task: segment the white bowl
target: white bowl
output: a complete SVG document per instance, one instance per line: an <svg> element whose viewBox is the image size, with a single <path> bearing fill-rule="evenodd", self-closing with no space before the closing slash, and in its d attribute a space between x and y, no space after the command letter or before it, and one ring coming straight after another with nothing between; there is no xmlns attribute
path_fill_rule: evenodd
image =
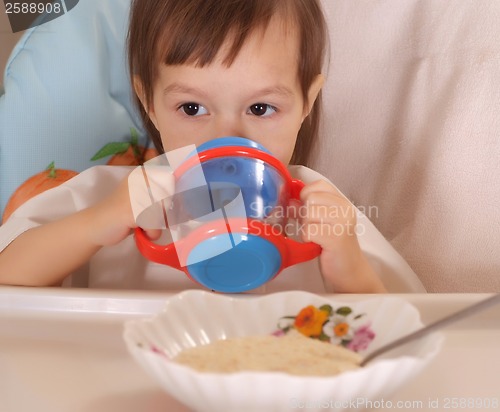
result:
<svg viewBox="0 0 500 412"><path fill-rule="evenodd" d="M317 410L364 410L373 402L385 400L398 388L417 375L439 351L443 337L440 333L435 333L394 351L362 368L330 377L305 377L276 372L203 373L169 360L183 349L231 337L272 334L295 321L289 316L296 316L304 308L311 305L317 308L328 303L333 309L333 314L323 328L334 343L344 339L343 344L359 350L360 355L364 355L391 341L423 326L416 308L402 299L386 296L372 297L364 301L349 302L298 291L282 292L259 297L245 296L234 297L194 290L180 293L167 301L164 310L151 318L129 321L125 324L124 337L128 349L136 361L148 371L170 395L195 411L285 411L298 409ZM347 324L348 333L341 338L334 336L333 326L340 322ZM371 340L370 330L376 336Z"/></svg>

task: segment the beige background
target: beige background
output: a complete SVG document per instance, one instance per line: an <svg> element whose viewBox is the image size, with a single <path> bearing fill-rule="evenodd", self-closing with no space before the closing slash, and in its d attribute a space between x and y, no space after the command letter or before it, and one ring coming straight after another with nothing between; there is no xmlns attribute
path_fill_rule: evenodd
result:
<svg viewBox="0 0 500 412"><path fill-rule="evenodd" d="M22 33L12 33L8 19L5 13L5 7L3 1L0 4L0 68L1 72L0 81L0 85L4 84L3 83L3 74L6 62L9 56L12 49L16 43L19 38L21 37Z"/></svg>

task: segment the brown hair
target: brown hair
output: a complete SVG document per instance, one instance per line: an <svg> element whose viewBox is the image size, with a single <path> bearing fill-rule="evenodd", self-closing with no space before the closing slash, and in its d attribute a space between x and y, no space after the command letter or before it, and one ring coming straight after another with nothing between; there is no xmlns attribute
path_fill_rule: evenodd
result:
<svg viewBox="0 0 500 412"><path fill-rule="evenodd" d="M257 28L266 28L272 17L277 13L291 19L298 31L300 48L299 52L298 73L304 99L306 103L308 90L316 76L321 73L326 47L326 25L318 0L132 0L127 42L128 48L129 69L132 82L135 75L141 80L146 106L151 106L153 95L153 87L157 77L158 61L167 65L186 64L195 64L202 67L211 63L226 40L231 37L232 43L224 62L229 67L237 56L247 37ZM304 121L299 131L291 162L293 164L306 164L312 148L317 138L321 108L321 95L318 95L310 113ZM159 133L149 118L137 95L135 99L146 129L157 149L163 153L163 149Z"/></svg>

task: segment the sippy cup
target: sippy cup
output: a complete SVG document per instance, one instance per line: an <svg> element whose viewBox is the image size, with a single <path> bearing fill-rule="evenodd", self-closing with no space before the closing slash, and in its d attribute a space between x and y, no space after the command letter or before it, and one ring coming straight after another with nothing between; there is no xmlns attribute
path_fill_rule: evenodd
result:
<svg viewBox="0 0 500 412"><path fill-rule="evenodd" d="M242 292L259 287L274 278L285 268L317 257L321 251L320 245L310 242L298 242L288 237L283 229L287 221L287 208L291 201L299 201L299 194L304 185L300 180L292 179L287 168L260 144L241 137L225 137L212 140L201 145L175 169L175 193L166 212L168 225L174 241L163 246L150 240L139 227L135 232L136 243L140 252L151 261L170 266L183 271L193 280L212 290L228 293Z"/></svg>

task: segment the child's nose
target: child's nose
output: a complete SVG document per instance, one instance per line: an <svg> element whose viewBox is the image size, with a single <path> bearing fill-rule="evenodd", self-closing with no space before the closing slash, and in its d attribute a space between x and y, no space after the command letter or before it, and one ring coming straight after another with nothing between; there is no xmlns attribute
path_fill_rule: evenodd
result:
<svg viewBox="0 0 500 412"><path fill-rule="evenodd" d="M219 119L216 123L214 133L214 138L221 137L231 137L229 136L238 137L246 137L247 131L243 121L239 117L235 116L236 117L226 117Z"/></svg>

